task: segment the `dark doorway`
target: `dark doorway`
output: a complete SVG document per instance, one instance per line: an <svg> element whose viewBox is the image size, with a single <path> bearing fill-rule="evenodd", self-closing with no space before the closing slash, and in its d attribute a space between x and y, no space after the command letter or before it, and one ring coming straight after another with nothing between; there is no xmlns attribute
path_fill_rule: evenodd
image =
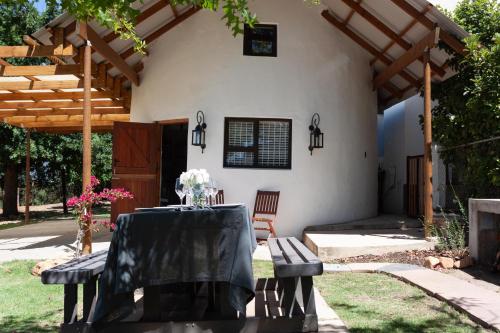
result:
<svg viewBox="0 0 500 333"><path fill-rule="evenodd" d="M407 213L409 217L419 217L423 215L424 204L423 195L423 191L424 185L423 178L423 155L417 156L407 156L407 184L406 182L407 191L406 195L407 201Z"/></svg>
<svg viewBox="0 0 500 333"><path fill-rule="evenodd" d="M162 154L161 165L162 169L161 176L161 196L160 205L163 206L175 204L179 204L180 202L179 198L175 192L175 182L182 172L186 171L187 163L188 126L187 120L178 123L166 124L162 125Z"/></svg>

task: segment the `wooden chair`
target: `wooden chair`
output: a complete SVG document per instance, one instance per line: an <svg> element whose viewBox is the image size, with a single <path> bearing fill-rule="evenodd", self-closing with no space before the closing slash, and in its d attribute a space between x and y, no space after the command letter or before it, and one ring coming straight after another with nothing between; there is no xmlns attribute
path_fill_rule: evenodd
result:
<svg viewBox="0 0 500 333"><path fill-rule="evenodd" d="M207 203L210 205L215 205L224 204L224 192L221 188L221 190L219 190L214 199L211 197L207 198Z"/></svg>
<svg viewBox="0 0 500 333"><path fill-rule="evenodd" d="M276 237L275 228L274 230L273 224L276 219L277 212L280 192L278 191L264 191L258 190L257 192L254 209L252 220L253 223L257 222L262 223L266 223L268 227L254 227L255 230L267 231L274 237ZM262 240L260 237L258 240Z"/></svg>

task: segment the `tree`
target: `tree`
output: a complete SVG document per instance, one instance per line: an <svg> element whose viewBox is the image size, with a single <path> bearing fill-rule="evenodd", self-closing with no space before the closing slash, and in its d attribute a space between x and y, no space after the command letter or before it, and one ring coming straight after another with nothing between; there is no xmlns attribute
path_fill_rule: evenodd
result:
<svg viewBox="0 0 500 333"><path fill-rule="evenodd" d="M448 163L454 165L464 186L466 197L487 196L498 196L500 192L500 141L494 139L500 135L500 5L496 0L462 0L453 13L453 19L473 35L466 39L467 53L464 57L456 55L449 64L458 72L455 76L433 87L434 98L440 102L433 110L433 138L442 148L441 157ZM480 140L482 143L472 144Z"/></svg>

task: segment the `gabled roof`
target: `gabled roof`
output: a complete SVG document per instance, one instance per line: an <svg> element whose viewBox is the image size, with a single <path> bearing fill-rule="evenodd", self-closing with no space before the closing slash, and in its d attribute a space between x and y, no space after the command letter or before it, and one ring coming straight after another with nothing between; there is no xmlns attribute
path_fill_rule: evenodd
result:
<svg viewBox="0 0 500 333"><path fill-rule="evenodd" d="M25 36L24 41L30 48L0 47L0 57L14 53L18 56L46 55L54 65L50 66L12 66L0 59L0 120L19 126L41 130L61 132L80 130L82 125L82 54L79 49L83 46L82 30L92 43L94 51L92 55L93 65L92 119L93 129L109 130L115 121L128 121L130 111L130 84L139 84L139 74L143 68L142 60L144 56L134 51L132 41L119 39L114 33L92 21L83 29L66 13L61 15L31 36ZM423 73L422 64L423 50L432 48L431 63L434 80L441 81L455 74L447 65L448 56L445 51L434 48L438 38L457 52L463 53L463 44L459 41L468 34L425 0L322 0L323 11L318 20L326 20L372 54L371 64L376 74L373 83L378 92L380 108L384 108L414 94L421 86ZM149 44L197 12L198 8L187 6L173 7L168 0L146 0L142 3L136 2L136 8L142 12L137 19L137 33Z"/></svg>

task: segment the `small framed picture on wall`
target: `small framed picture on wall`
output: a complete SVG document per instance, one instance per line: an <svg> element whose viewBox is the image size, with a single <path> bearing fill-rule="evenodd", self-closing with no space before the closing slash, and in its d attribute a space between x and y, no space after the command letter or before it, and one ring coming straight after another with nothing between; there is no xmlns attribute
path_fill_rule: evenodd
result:
<svg viewBox="0 0 500 333"><path fill-rule="evenodd" d="M273 24L255 24L253 28L245 24L244 31L244 41L243 54L247 56L258 56L277 57L277 25Z"/></svg>

